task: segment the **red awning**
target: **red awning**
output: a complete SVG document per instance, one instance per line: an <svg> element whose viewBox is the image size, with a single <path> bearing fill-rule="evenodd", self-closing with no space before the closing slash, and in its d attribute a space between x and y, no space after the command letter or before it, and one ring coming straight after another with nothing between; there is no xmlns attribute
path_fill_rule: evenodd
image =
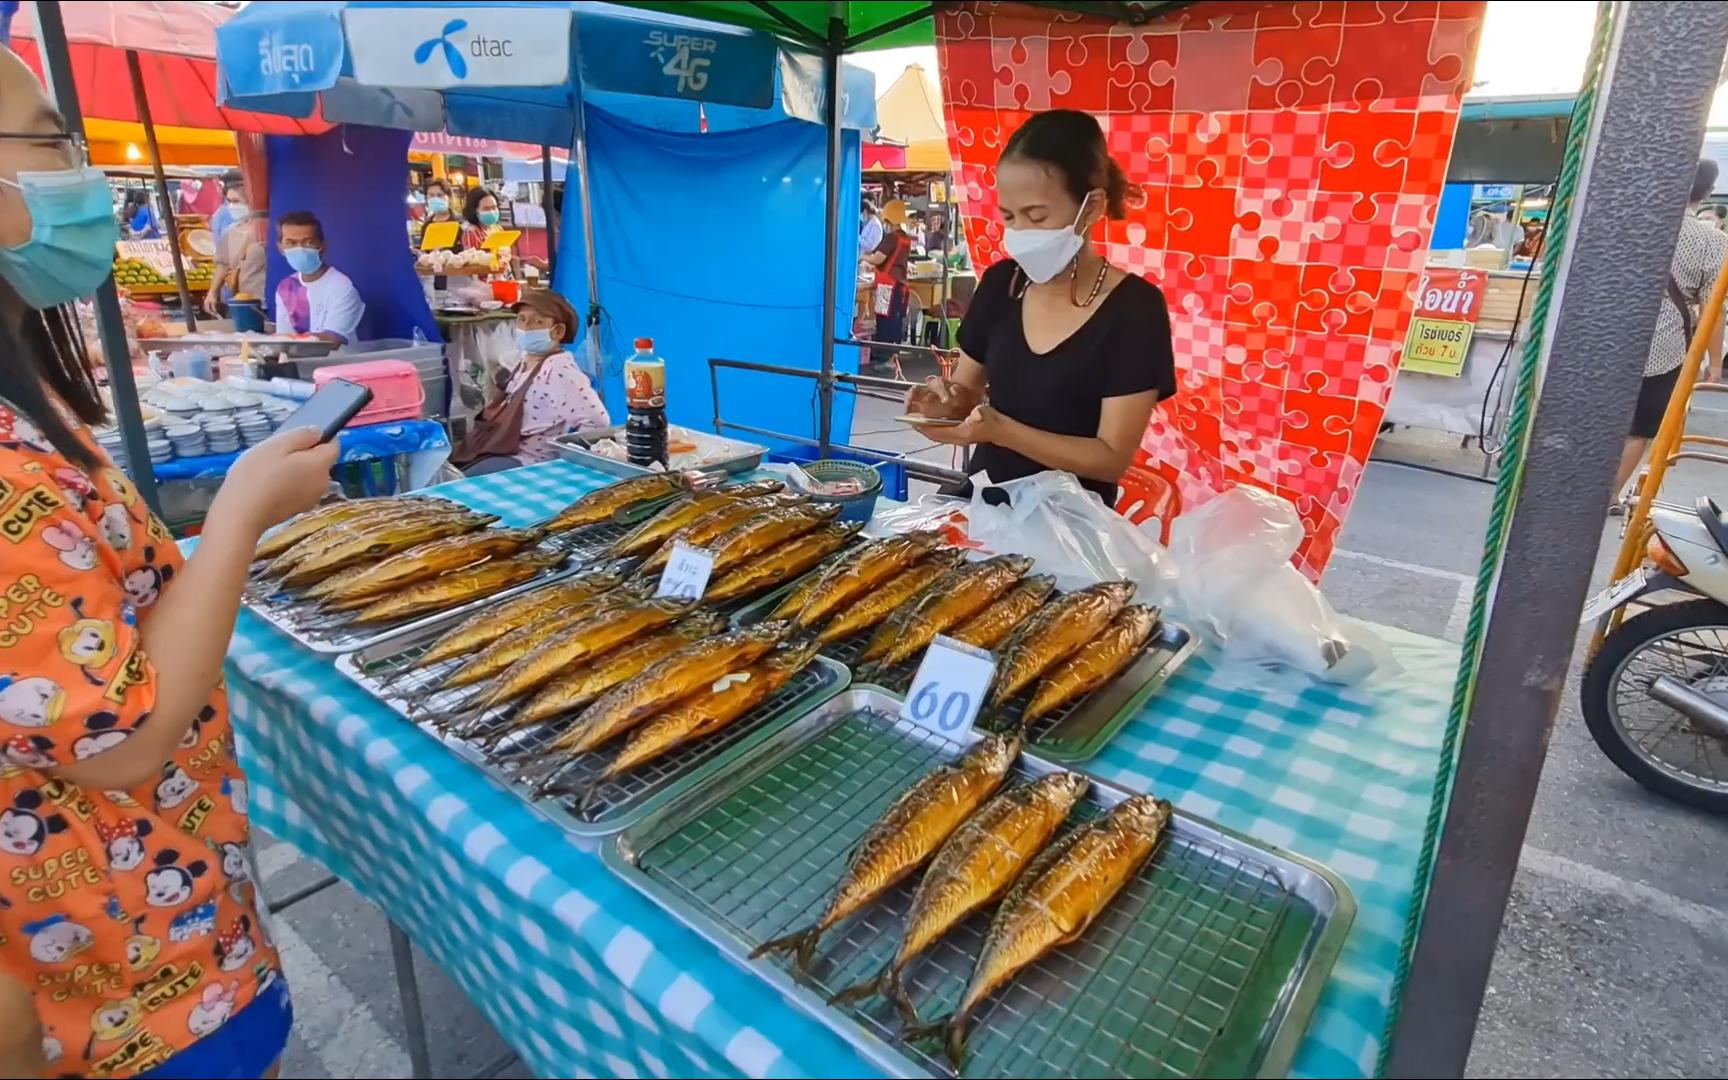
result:
<svg viewBox="0 0 1728 1080"><path fill-rule="evenodd" d="M864 143L862 149L862 171L894 171L905 170L907 163L907 147L902 145L875 143Z"/></svg>
<svg viewBox="0 0 1728 1080"><path fill-rule="evenodd" d="M88 0L61 5L81 107L88 117L140 123L125 55L128 50L137 50L153 122L162 125L271 134L317 134L333 126L315 118L303 120L218 106L214 31L233 14L229 9L195 0ZM35 3L24 3L13 21L13 49L41 78L42 69L36 45Z"/></svg>

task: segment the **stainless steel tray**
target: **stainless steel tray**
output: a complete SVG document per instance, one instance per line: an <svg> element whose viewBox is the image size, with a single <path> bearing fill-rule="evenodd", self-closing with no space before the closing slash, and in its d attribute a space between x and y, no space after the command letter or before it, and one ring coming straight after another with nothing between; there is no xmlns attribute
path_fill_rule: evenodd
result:
<svg viewBox="0 0 1728 1080"><path fill-rule="evenodd" d="M553 451L563 458L607 474L627 478L646 474L655 471L592 452L588 447L595 441L608 438L623 439L624 425L614 425L609 427L559 435L552 440ZM736 448L738 452L732 456L683 470L689 472L736 474L747 472L759 467L767 451L766 447L704 432L691 432L704 438L720 440Z"/></svg>
<svg viewBox="0 0 1728 1080"><path fill-rule="evenodd" d="M841 691L849 681L849 672L842 666L820 656L776 695L711 738L697 741L603 784L584 808L573 793L533 797L530 782L518 776L499 756L503 753L530 755L559 731L565 721L553 720L524 730L502 741L494 752L483 749L479 742L440 732L409 709L406 697L445 674L457 661L405 674L405 669L425 651L443 627L435 627L380 645L346 654L337 660L337 669L397 713L487 773L495 782L517 794L565 830L580 836L606 835L630 824L670 799L685 781L697 779L722 766L734 751L745 752L802 711ZM611 759L608 751L578 757L560 776L561 784L576 792L587 787Z"/></svg>
<svg viewBox="0 0 1728 1080"><path fill-rule="evenodd" d="M309 609L291 596L272 587L269 583L251 579L244 588L242 598L244 606L304 647L318 653L336 654L372 648L408 635L439 629L488 605L574 575L582 569L583 558L574 552L569 562L548 569L527 582L446 610L391 624L367 627L347 627L332 624L314 609ZM543 542L542 547L555 543L558 537ZM568 551L571 544L560 544Z"/></svg>
<svg viewBox="0 0 1728 1080"><path fill-rule="evenodd" d="M1356 910L1349 888L1326 868L1180 813L1157 854L1077 943L1046 955L983 1006L972 1029L964 1076L1279 1076L1286 1071ZM816 918L858 838L894 798L919 776L962 752L962 746L897 720L897 701L870 687L855 687L783 726L748 757L740 754L685 788L677 801L622 832L601 854L616 871L895 1076L953 1075L936 1047L904 1043L893 1010L879 1000L839 1008L825 1003L834 992L872 977L894 953L916 878L831 930L821 943L807 983L795 979L780 959L747 960L753 947ZM953 1009L976 960L988 919L975 914L908 968L907 987L926 1020ZM1129 793L1095 781L1075 820L1096 816ZM1022 776L1042 776L1057 767L1028 753L1016 768Z"/></svg>
<svg viewBox="0 0 1728 1080"><path fill-rule="evenodd" d="M1029 745L1047 759L1072 764L1083 762L1097 755L1161 688L1197 649L1198 643L1188 629L1164 619L1157 635L1148 642L1132 663L1107 684L1037 720L1031 727ZM990 730L1003 730L1018 723L1037 683L1007 701L1002 710L982 718L980 724ZM825 646L821 653L854 669L872 634L873 629ZM747 625L764 618L797 583L778 589L738 610L732 617L733 625ZM922 657L922 651L909 660L878 674L870 681L890 690L905 691ZM821 573L822 565L811 573Z"/></svg>

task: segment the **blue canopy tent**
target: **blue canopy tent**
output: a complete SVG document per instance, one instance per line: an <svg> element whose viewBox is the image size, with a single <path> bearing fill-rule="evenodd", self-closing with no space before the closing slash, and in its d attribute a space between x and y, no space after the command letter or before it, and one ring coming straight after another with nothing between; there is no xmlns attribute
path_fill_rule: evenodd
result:
<svg viewBox="0 0 1728 1080"><path fill-rule="evenodd" d="M255 110L379 128L434 130L571 149L570 186L579 196L560 230L558 289L590 314L586 349L598 348L601 302L622 335L652 335L671 366L669 413L682 423L711 417L711 399L696 365L713 355L751 356L814 370L806 332L820 330L822 386L833 370L837 316L850 312L851 280L837 280L832 268L855 262L854 238L835 229L841 192L855 188L859 129L874 126L874 84L869 73L847 68L831 110L828 89L842 74L819 54L762 33L601 4L503 3L461 7L431 2L260 2L249 3L217 36L221 99ZM744 392L753 424L783 430L814 411L784 386ZM778 296L764 300L760 278L738 271L745 260L776 272ZM817 434L849 429L849 410L832 425L829 394L823 393ZM816 244L816 211L825 202L825 244ZM830 137L805 122L831 120ZM768 242L776 244L775 259L761 257ZM586 281L569 271L584 262Z"/></svg>

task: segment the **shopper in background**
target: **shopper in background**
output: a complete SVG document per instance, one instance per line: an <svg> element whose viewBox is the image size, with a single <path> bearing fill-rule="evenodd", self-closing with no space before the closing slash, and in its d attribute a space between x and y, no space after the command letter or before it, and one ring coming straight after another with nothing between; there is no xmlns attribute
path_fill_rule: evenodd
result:
<svg viewBox="0 0 1728 1080"><path fill-rule="evenodd" d="M246 219L248 211L248 201L244 183L240 173L231 172L225 175L223 181L223 204L210 217L210 230L219 242L231 226Z"/></svg>
<svg viewBox="0 0 1728 1080"><path fill-rule="evenodd" d="M240 296L262 301L266 288L267 253L264 240L268 225L266 212L253 221L251 208L243 201L226 203L232 222L217 242L211 286L206 292L203 304L205 311L214 317L220 313L220 306Z"/></svg>
<svg viewBox="0 0 1728 1080"><path fill-rule="evenodd" d="M469 250L482 247L488 236L498 229L501 218L501 206L496 194L482 185L468 189L463 214L466 224L461 232L461 250Z"/></svg>
<svg viewBox="0 0 1728 1080"><path fill-rule="evenodd" d="M162 236L159 220L150 202L149 194L141 188L127 188L121 212L122 234L126 240L156 239Z"/></svg>
<svg viewBox="0 0 1728 1080"><path fill-rule="evenodd" d="M518 358L505 385L497 389L452 460L470 476L500 471L556 457L551 439L568 431L605 427L611 423L606 408L574 356L564 346L575 342L579 318L567 300L552 291L531 291L515 306Z"/></svg>
<svg viewBox="0 0 1728 1080"><path fill-rule="evenodd" d="M12 52L0 50L0 333L0 487L25 494L7 536L8 595L33 617L9 622L0 710L0 857L7 887L0 901L0 1068L6 1076L89 1075L261 1077L273 1071L292 1025L289 998L251 877L245 776L237 761L221 672L253 553L264 529L315 504L327 489L337 450L308 428L280 433L240 456L213 502L194 555L184 559L165 526L92 440L86 427L107 419L70 305L109 276L116 232L105 176L87 166L27 67ZM40 1059L32 1062L17 1037L40 1031ZM19 1000L20 985L33 994L27 1009Z"/></svg>
<svg viewBox="0 0 1728 1080"><path fill-rule="evenodd" d="M873 340L891 345L901 344L905 341L908 297L908 267L914 238L906 231L907 209L903 201L895 200L887 203L882 212L884 226L882 239L875 249L865 256L865 262L875 270L873 303L876 325ZM895 348L871 350L868 361L878 372L891 368Z"/></svg>
<svg viewBox="0 0 1728 1080"><path fill-rule="evenodd" d="M875 251L882 241L884 229L876 208L871 199L864 197L861 201L861 224L858 249L861 259Z"/></svg>
<svg viewBox="0 0 1728 1080"><path fill-rule="evenodd" d="M1626 488L1663 419L1698 320L1697 313L1707 299L1728 257L1728 235L1699 219L1697 209L1714 192L1720 169L1714 160L1702 159L1697 164L1687 213L1682 218L1669 274L1660 285L1663 295L1628 438L1624 444L1613 491L1611 513L1624 512L1619 500ZM1720 381L1723 369L1723 320L1719 319L1705 355L1701 381Z"/></svg>
<svg viewBox="0 0 1728 1080"><path fill-rule="evenodd" d="M324 230L318 218L311 211L299 210L284 214L278 221L278 243L284 257L295 272L279 282L275 298L275 320L277 332L309 334L343 345L355 340L366 307L349 277L327 263Z"/></svg>

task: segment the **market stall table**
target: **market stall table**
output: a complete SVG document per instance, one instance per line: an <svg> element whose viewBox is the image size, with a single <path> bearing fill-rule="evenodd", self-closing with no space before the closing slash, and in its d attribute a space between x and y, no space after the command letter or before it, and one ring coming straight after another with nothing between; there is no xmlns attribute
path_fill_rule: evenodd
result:
<svg viewBox="0 0 1728 1080"><path fill-rule="evenodd" d="M243 610L228 660L228 686L257 825L322 861L379 907L450 974L537 1074L851 1076L879 1074L857 1051L603 867L594 841L574 838L341 676L328 658L302 651L260 619ZM1368 692L1318 686L1267 693L1227 687L1202 657L1186 666L1086 769L1127 788L1157 791L1184 811L1316 860L1338 873L1354 892L1359 912L1295 1062L1296 1075L1369 1075L1375 1063L1416 876L1458 649L1443 641L1381 628L1404 670ZM441 492L518 525L540 519L612 478L567 462L555 462L449 484Z"/></svg>

